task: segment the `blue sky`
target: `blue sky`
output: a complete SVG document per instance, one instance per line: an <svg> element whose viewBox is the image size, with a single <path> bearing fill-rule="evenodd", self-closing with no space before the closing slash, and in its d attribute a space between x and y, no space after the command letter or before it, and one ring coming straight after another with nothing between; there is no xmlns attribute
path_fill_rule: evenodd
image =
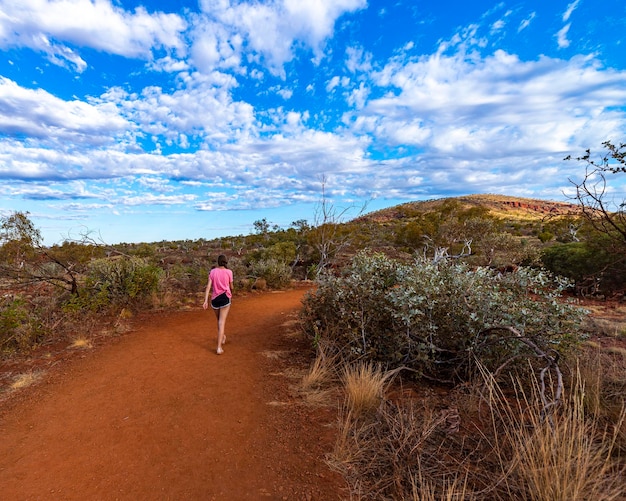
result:
<svg viewBox="0 0 626 501"><path fill-rule="evenodd" d="M600 152L602 141L626 142L626 4L621 0L529 1L317 0L134 0L0 0L0 215L27 210L49 245L88 231L109 243L208 238L252 233L253 222L262 218L283 228L302 218L313 224L323 188L334 207L354 215L403 202L477 193L492 193L563 201L572 188L569 178L580 179L585 169L579 163L562 161L566 155L580 155L588 148ZM616 177L611 187L617 197L626 196Z"/></svg>

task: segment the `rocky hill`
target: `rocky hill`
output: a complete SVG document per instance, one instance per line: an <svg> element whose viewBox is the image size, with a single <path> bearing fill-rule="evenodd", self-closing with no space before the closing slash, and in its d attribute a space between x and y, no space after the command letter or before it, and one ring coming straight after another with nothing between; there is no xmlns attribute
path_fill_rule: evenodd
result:
<svg viewBox="0 0 626 501"><path fill-rule="evenodd" d="M580 206L570 203L508 196L504 195L478 194L472 195L445 198L433 200L411 202L373 212L360 217L356 221L363 222L383 223L401 219L405 219L423 213L438 211L447 203L456 202L465 208L477 207L487 209L491 215L507 220L530 221L562 216L574 216L580 214Z"/></svg>

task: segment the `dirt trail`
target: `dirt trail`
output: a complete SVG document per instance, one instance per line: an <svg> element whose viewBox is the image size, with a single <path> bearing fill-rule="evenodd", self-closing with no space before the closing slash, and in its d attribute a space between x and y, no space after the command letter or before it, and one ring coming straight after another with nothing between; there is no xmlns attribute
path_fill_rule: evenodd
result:
<svg viewBox="0 0 626 501"><path fill-rule="evenodd" d="M330 409L305 407L289 387L297 381L292 376L305 361L302 357L303 341L292 333L303 290L292 291L235 297L228 321L225 355L215 355L215 321L213 313L200 308L190 311L146 316L135 321L136 331L115 339L85 354L58 365L43 383L25 391L0 414L0 497L3 501L42 500L340 500L342 481L326 467L322 458L333 442L333 413Z"/></svg>

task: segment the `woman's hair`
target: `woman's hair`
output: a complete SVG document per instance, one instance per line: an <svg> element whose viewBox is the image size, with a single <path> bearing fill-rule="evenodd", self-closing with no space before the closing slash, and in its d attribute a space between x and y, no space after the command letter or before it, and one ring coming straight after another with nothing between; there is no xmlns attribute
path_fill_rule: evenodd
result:
<svg viewBox="0 0 626 501"><path fill-rule="evenodd" d="M228 261L225 255L219 255L217 260L218 264L218 266L222 266L226 267L228 262Z"/></svg>

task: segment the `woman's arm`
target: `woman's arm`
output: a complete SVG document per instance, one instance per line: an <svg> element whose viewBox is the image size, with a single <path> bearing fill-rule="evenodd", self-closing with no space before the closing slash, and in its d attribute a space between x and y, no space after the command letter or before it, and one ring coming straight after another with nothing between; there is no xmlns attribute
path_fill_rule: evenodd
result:
<svg viewBox="0 0 626 501"><path fill-rule="evenodd" d="M210 276L209 276L207 284L205 291L205 299L203 304L203 308L206 310L208 308L209 300L209 295L212 284L212 280L211 280Z"/></svg>

